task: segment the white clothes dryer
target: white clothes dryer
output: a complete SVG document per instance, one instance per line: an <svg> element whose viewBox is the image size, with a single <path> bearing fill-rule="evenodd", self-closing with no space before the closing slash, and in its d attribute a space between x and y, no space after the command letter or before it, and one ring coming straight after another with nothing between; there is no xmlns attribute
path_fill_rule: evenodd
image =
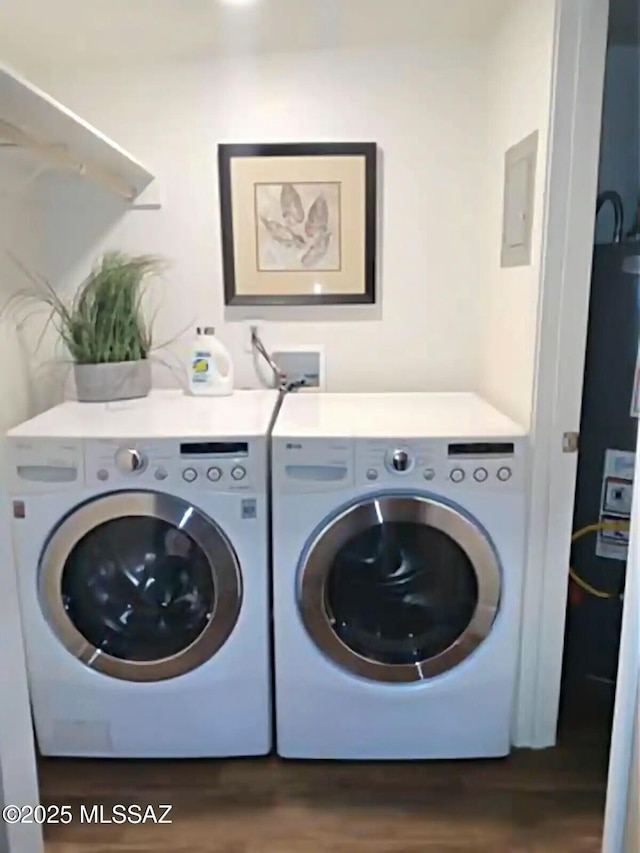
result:
<svg viewBox="0 0 640 853"><path fill-rule="evenodd" d="M320 759L410 759L502 756L509 753L520 636L521 595L524 559L527 438L521 428L474 394L292 394L285 399L273 431L273 564L277 751L282 757Z"/></svg>
<svg viewBox="0 0 640 853"><path fill-rule="evenodd" d="M165 758L255 755L271 751L271 697L268 532L268 435L279 399L277 392L239 392L227 398L192 398L177 392L156 392L142 400L106 404L64 403L11 431L8 437L11 485L12 529L35 730L41 753L52 756Z"/></svg>

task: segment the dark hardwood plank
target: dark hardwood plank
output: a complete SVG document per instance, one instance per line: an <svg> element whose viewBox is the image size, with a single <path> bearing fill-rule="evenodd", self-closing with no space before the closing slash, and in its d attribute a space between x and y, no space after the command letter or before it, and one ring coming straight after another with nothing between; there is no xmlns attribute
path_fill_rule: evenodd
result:
<svg viewBox="0 0 640 853"><path fill-rule="evenodd" d="M42 802L73 806L74 822L46 827L47 853L245 853L437 853L489 853L598 853L600 846L606 777L606 743L573 737L573 742L544 752L521 751L502 761L371 763L281 762L277 759L224 761L154 762L40 760ZM108 814L114 804L172 804L172 825L106 825L78 823L80 805L103 804Z"/></svg>

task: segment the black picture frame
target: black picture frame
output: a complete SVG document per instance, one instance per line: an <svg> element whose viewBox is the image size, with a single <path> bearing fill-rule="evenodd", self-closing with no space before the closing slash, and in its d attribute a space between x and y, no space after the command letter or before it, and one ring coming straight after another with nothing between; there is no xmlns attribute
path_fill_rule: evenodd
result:
<svg viewBox="0 0 640 853"><path fill-rule="evenodd" d="M218 144L218 166L224 293L225 306L291 306L375 304L376 298L377 208L377 144L373 142L325 143L243 143L239 144L225 143ZM365 165L364 192L365 196L364 232L364 287L352 293L296 294L261 294L249 295L237 291L235 251L236 241L234 233L233 206L232 164L235 158L306 157L335 157L364 157Z"/></svg>

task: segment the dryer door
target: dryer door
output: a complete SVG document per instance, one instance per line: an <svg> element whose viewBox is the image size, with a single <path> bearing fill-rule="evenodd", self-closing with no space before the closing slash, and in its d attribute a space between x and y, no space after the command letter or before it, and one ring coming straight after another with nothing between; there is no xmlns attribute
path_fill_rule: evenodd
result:
<svg viewBox="0 0 640 853"><path fill-rule="evenodd" d="M385 682L410 682L426 679L453 669L472 653L490 632L500 604L501 572L497 556L485 533L465 516L445 504L419 497L386 496L363 500L329 521L307 550L298 575L298 601L302 620L311 638L328 657L348 671L369 679Z"/></svg>
<svg viewBox="0 0 640 853"><path fill-rule="evenodd" d="M101 496L77 508L56 528L41 557L39 580L40 603L48 623L65 648L86 665L114 677L132 681L156 681L175 677L191 670L212 657L228 639L238 619L242 596L240 567L232 546L217 525L194 507L175 497L157 493L128 491Z"/></svg>

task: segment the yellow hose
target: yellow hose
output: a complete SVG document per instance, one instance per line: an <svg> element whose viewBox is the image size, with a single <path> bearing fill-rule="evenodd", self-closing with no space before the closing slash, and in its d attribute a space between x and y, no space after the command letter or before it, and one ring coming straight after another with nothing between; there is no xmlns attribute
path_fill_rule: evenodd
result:
<svg viewBox="0 0 640 853"><path fill-rule="evenodd" d="M629 531L629 522L623 521L618 522L606 521L587 525L572 534L571 542L573 543L584 536L594 532L596 533L605 530L610 530ZM586 582L576 572L570 565L569 570L569 574L572 579L581 589L594 596L603 599L608 599L617 598L618 594L600 590Z"/></svg>

